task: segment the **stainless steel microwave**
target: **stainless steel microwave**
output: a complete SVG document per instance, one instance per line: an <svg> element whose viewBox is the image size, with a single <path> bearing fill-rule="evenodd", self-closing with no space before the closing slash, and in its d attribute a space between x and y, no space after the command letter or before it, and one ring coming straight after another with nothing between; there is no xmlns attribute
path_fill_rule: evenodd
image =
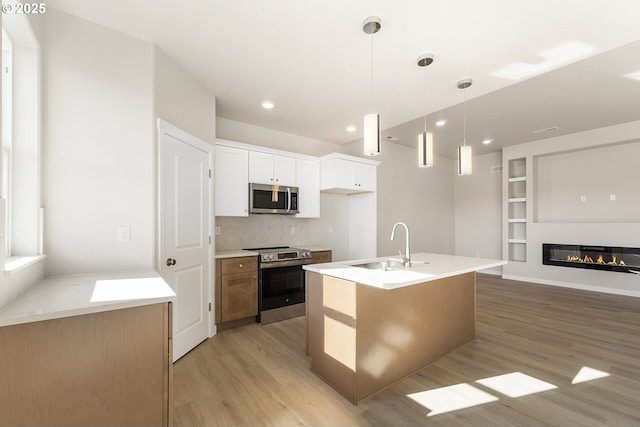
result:
<svg viewBox="0 0 640 427"><path fill-rule="evenodd" d="M298 187L284 186L274 186L265 184L249 183L249 213L264 214L295 214L299 213L298 206Z"/></svg>

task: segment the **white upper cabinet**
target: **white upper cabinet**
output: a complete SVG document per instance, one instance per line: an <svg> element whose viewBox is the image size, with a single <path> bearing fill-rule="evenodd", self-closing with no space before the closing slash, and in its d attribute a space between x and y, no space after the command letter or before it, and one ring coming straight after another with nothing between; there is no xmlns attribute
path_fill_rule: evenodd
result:
<svg viewBox="0 0 640 427"><path fill-rule="evenodd" d="M321 161L321 190L331 192L347 194L363 192L376 192L376 168L379 162L355 157L337 154L332 154L323 157Z"/></svg>
<svg viewBox="0 0 640 427"><path fill-rule="evenodd" d="M299 189L298 200L299 213L295 216L298 218L316 218L320 217L320 165L318 160L312 159L299 159L296 159L296 185Z"/></svg>
<svg viewBox="0 0 640 427"><path fill-rule="evenodd" d="M214 182L215 194L215 216L248 216L248 179L249 151L245 149L235 148L217 144L215 151Z"/></svg>
<svg viewBox="0 0 640 427"><path fill-rule="evenodd" d="M249 182L255 183L292 186L296 186L296 159L292 157L276 155L268 153L255 151L249 151Z"/></svg>

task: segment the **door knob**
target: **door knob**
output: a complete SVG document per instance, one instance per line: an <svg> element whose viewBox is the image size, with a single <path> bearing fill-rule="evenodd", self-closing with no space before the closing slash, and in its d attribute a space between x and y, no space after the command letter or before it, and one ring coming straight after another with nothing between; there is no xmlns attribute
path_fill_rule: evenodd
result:
<svg viewBox="0 0 640 427"><path fill-rule="evenodd" d="M171 258L167 258L166 263L167 266L172 266L176 264L176 260Z"/></svg>

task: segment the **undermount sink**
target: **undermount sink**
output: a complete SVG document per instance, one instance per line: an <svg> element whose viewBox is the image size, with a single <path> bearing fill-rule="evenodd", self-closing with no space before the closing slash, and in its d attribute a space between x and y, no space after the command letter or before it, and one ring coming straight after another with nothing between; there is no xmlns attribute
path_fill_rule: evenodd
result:
<svg viewBox="0 0 640 427"><path fill-rule="evenodd" d="M363 268L373 270L383 270L385 271L402 269L405 267L400 263L394 263L390 265L387 261L383 262L380 261L376 262L372 262L360 264L355 264L351 266L356 267Z"/></svg>
<svg viewBox="0 0 640 427"><path fill-rule="evenodd" d="M351 266L373 270L380 270L387 271L398 270L402 270L406 268L399 259L387 259L387 260L371 262L359 264L354 264ZM412 261L412 266L424 264L428 263L425 261Z"/></svg>

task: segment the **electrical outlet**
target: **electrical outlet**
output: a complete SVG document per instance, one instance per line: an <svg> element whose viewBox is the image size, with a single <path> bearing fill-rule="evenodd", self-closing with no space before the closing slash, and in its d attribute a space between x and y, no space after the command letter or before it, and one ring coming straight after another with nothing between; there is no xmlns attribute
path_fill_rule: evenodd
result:
<svg viewBox="0 0 640 427"><path fill-rule="evenodd" d="M609 199L611 201L616 201L617 197L616 194L610 194Z"/></svg>
<svg viewBox="0 0 640 427"><path fill-rule="evenodd" d="M331 224L328 228L328 233L332 233L333 231Z"/></svg>
<svg viewBox="0 0 640 427"><path fill-rule="evenodd" d="M580 201L583 203L587 201L587 196L585 195L581 195L580 197Z"/></svg>
<svg viewBox="0 0 640 427"><path fill-rule="evenodd" d="M117 242L130 242L130 227L124 226L122 227L117 227Z"/></svg>
<svg viewBox="0 0 640 427"><path fill-rule="evenodd" d="M215 226L215 235L221 235L221 227L219 226Z"/></svg>
<svg viewBox="0 0 640 427"><path fill-rule="evenodd" d="M291 227L290 233L292 234L290 235L295 235L296 231L295 227Z"/></svg>

